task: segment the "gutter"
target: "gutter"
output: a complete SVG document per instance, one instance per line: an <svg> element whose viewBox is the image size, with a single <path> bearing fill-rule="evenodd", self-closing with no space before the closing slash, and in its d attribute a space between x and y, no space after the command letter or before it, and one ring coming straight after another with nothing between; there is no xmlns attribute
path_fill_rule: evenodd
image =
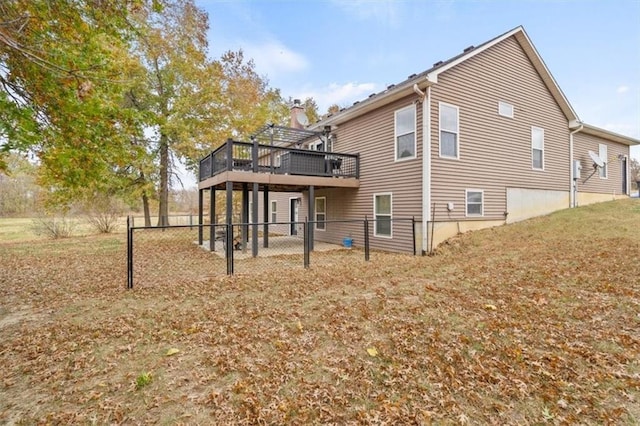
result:
<svg viewBox="0 0 640 426"><path fill-rule="evenodd" d="M580 132L584 127L581 122L578 127L574 130L569 132L569 147L570 169L570 208L576 208L577 183L577 179L574 175L574 134Z"/></svg>
<svg viewBox="0 0 640 426"><path fill-rule="evenodd" d="M417 83L413 85L413 91L418 95L422 105L422 121L423 125L422 130L423 141L422 164L422 241L422 255L428 251L428 223L432 220L430 208L431 202L431 86L437 82L427 76L427 85L424 91L420 89Z"/></svg>

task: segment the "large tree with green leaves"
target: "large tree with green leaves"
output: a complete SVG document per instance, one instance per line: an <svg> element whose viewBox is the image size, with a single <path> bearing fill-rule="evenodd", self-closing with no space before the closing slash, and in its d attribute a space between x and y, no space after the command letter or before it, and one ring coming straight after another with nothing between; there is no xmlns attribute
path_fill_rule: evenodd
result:
<svg viewBox="0 0 640 426"><path fill-rule="evenodd" d="M207 42L208 17L190 0L178 0L166 3L162 9L147 9L138 14L139 27L144 29L134 46L133 52L145 69L144 77L129 93L131 104L147 114L147 151L153 155L158 166L157 181L159 208L158 225L168 225L168 205L173 166L176 160L184 161L191 170L197 169L198 159L223 142L233 134L246 135L260 125L272 119L281 120L286 114L284 104L278 91L269 89L266 81L257 74L251 61L245 61L242 52L227 52L218 60L212 60L208 57Z"/></svg>
<svg viewBox="0 0 640 426"><path fill-rule="evenodd" d="M174 161L183 161L195 172L198 159L232 135L243 137L266 122L283 122L288 112L278 90L269 89L267 80L257 74L252 62L245 59L242 52L228 52L216 61L208 58L207 39L208 17L190 0L113 0L109 2L82 0L7 0L0 3L0 137L1 151L21 150L34 152L40 161L40 180L60 203L98 193L117 194L142 198L148 218L148 198L157 194L159 202L159 225L168 224L168 197Z"/></svg>
<svg viewBox="0 0 640 426"><path fill-rule="evenodd" d="M145 6L144 1L115 0L107 2L64 0L7 0L0 3L0 159L13 150L34 152L40 163L40 180L59 203L97 191L105 191L124 186L116 180L126 175L123 171L131 164L131 158L145 153L130 142L130 135L139 130L137 111L122 108L122 91L127 79L123 71L135 64L129 60L128 45L136 31L131 25L129 18L132 11Z"/></svg>

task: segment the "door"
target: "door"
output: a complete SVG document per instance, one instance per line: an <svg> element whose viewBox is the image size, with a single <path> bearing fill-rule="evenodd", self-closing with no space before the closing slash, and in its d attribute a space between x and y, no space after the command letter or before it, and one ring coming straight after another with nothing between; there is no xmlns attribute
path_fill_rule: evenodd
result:
<svg viewBox="0 0 640 426"><path fill-rule="evenodd" d="M297 227L297 223L299 219L299 212L300 202L301 202L300 198L290 198L290 235L298 235Z"/></svg>

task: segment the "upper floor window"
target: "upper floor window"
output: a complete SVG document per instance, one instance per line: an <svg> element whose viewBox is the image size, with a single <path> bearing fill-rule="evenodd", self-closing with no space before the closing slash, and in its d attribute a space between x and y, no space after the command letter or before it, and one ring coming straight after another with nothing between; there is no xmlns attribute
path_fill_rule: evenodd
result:
<svg viewBox="0 0 640 426"><path fill-rule="evenodd" d="M374 236L391 237L392 235L392 225L391 221L392 217L392 197L391 193L385 193L383 194L374 194L374 219L375 217L374 232Z"/></svg>
<svg viewBox="0 0 640 426"><path fill-rule="evenodd" d="M439 107L440 147L440 157L459 158L459 107L440 102Z"/></svg>
<svg viewBox="0 0 640 426"><path fill-rule="evenodd" d="M514 118L514 109L513 105L510 104L505 102L500 101L499 103L498 101L498 111L499 115L510 118Z"/></svg>
<svg viewBox="0 0 640 426"><path fill-rule="evenodd" d="M599 144L599 156L602 161L604 165L598 169L600 178L604 179L608 178L608 152L607 145L603 144Z"/></svg>
<svg viewBox="0 0 640 426"><path fill-rule="evenodd" d="M395 160L401 160L415 158L416 156L416 109L415 105L411 105L395 112Z"/></svg>
<svg viewBox="0 0 640 426"><path fill-rule="evenodd" d="M532 168L539 170L544 170L544 129L535 127L531 127L531 132L532 156Z"/></svg>

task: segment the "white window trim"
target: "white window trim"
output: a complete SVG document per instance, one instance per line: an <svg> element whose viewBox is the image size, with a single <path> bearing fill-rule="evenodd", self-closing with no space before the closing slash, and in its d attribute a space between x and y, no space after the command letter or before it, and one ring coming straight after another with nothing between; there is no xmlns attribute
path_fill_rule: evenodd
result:
<svg viewBox="0 0 640 426"><path fill-rule="evenodd" d="M460 159L460 149L461 145L460 140L460 109L457 105L450 104L443 102L439 102L438 123L438 132L439 146L438 144L439 156L440 158L449 159ZM442 133L441 124L442 106L450 107L455 109L457 118L456 123L456 130L455 132L457 136L456 141L456 156L442 155L442 144L441 135ZM445 130L448 132L450 130Z"/></svg>
<svg viewBox="0 0 640 426"><path fill-rule="evenodd" d="M608 145L604 144L598 144L598 155L604 163L605 164L604 171L604 176L600 175L600 170L598 170L598 175L600 179L607 180L608 178L609 165L608 164ZM604 157L602 154L603 150L601 149L604 148L605 153Z"/></svg>
<svg viewBox="0 0 640 426"><path fill-rule="evenodd" d="M484 190L476 189L465 189L465 217L484 217ZM481 193L481 213L479 214L469 214L468 211L468 194L471 192L477 192Z"/></svg>
<svg viewBox="0 0 640 426"><path fill-rule="evenodd" d="M531 132L530 136L531 142L531 166L532 170L541 171L545 171L545 133L544 128L539 127L535 126L531 126ZM540 168L534 167L534 158L533 154L534 148L533 144L534 140L533 135L535 130L540 130L542 133L542 167Z"/></svg>
<svg viewBox="0 0 640 426"><path fill-rule="evenodd" d="M326 232L327 210L327 205L326 198L327 197L324 196L320 197L315 197L314 204L314 217L315 227L314 225L315 230L324 232L325 230ZM318 222L320 222L318 218L319 213L317 208L318 204L318 200L320 200L320 199L324 200L324 210L322 213L324 214L324 218L323 222L324 228L318 228Z"/></svg>
<svg viewBox="0 0 640 426"><path fill-rule="evenodd" d="M320 151L318 148L321 146L323 146L323 151L327 151L326 150L324 147L324 142L322 141L317 141L309 143L309 150Z"/></svg>
<svg viewBox="0 0 640 426"><path fill-rule="evenodd" d="M408 161L417 158L417 110L415 104L413 104L406 107L399 109L394 112L394 158L396 162ZM402 112L409 109L413 110L414 121L414 125L413 132L409 132L401 134L397 134L397 117L398 113ZM398 158L398 137L409 134L414 133L413 156Z"/></svg>
<svg viewBox="0 0 640 426"><path fill-rule="evenodd" d="M270 213L270 222L272 223L276 223L277 221L277 201L273 200L270 203L271 210ZM274 219L274 213L276 216L275 221ZM275 205L275 209L274 207Z"/></svg>
<svg viewBox="0 0 640 426"><path fill-rule="evenodd" d="M500 101L498 103L498 114L503 117L510 118L514 118L514 106L511 104L506 102ZM510 114L503 113L503 108L509 108L510 110Z"/></svg>
<svg viewBox="0 0 640 426"><path fill-rule="evenodd" d="M393 210L393 197L392 192L385 192L381 193L373 193L373 215L374 221L377 221L377 216L387 216L392 220ZM390 208L391 212L387 215L388 214L377 214L376 209L376 197L381 196L386 196L387 194L390 198ZM377 233L376 222L374 222L374 237L393 239L393 222L391 221L390 231L390 235L382 235Z"/></svg>

